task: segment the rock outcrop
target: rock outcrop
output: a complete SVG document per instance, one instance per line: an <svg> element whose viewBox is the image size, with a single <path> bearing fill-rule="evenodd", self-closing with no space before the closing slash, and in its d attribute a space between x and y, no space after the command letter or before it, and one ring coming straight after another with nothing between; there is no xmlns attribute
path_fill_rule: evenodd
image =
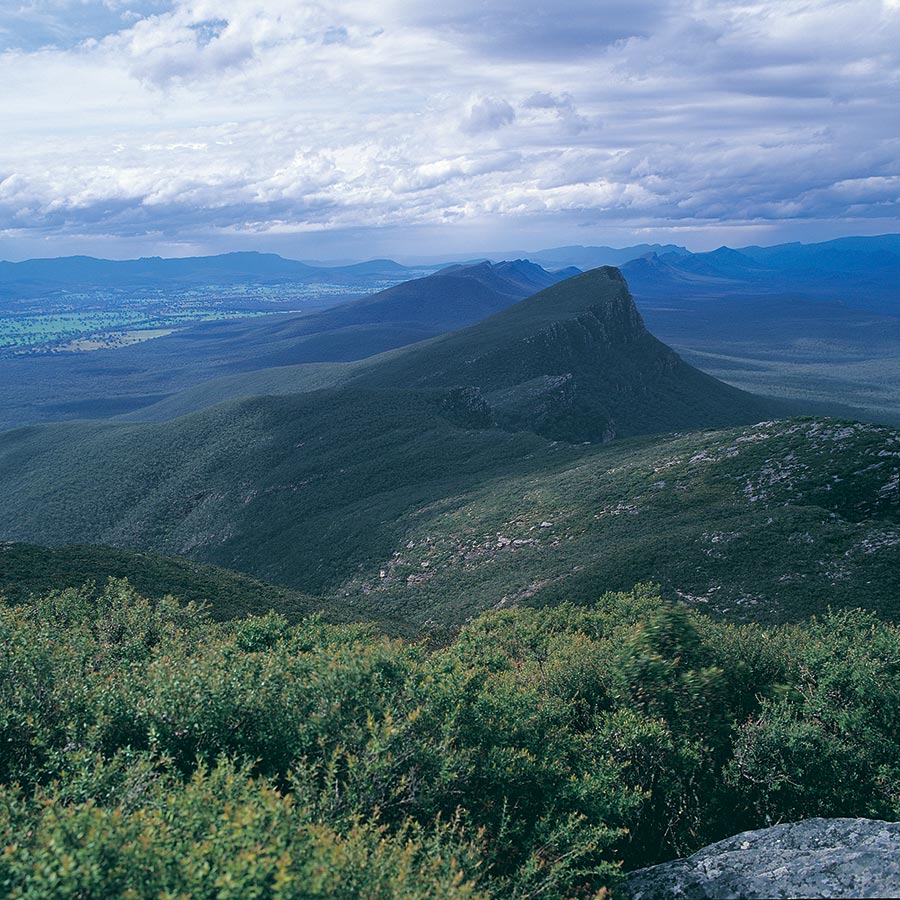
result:
<svg viewBox="0 0 900 900"><path fill-rule="evenodd" d="M662 900L672 898L687 900L752 900L760 898L888 898L900 896L900 824L866 819L838 818L832 819L817 818L742 833L704 848L690 857L632 872L620 894L629 900Z"/></svg>

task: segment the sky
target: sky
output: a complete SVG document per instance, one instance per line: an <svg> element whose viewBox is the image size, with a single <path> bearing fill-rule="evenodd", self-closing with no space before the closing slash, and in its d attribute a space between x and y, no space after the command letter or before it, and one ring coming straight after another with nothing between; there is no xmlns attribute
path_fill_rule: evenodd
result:
<svg viewBox="0 0 900 900"><path fill-rule="evenodd" d="M738 0L465 0L331 0L6 0L0 9L0 259L86 254L119 258L147 255L180 256L255 248L302 259L413 258L454 253L582 245L675 242L695 250L900 231L900 0L779 0L747 4Z"/></svg>

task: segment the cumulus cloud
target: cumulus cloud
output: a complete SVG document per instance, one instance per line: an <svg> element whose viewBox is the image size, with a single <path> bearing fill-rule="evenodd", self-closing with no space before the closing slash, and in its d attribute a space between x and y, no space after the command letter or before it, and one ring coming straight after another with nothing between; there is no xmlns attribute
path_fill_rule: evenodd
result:
<svg viewBox="0 0 900 900"><path fill-rule="evenodd" d="M438 7L404 0L372 4L356 0L134 0L34 0L0 15L3 141L0 145L0 247L76 240L77 236L200 242L214 248L223 235L250 235L259 247L269 236L332 234L336 256L348 235L392 234L400 252L404 233L434 234L452 222L453 234L485 235L524 229L542 243L608 241L610 234L708 234L711 244L740 228L786 228L799 238L824 222L845 233L883 221L883 230L898 230L900 195L900 7L878 0L765 0L761 2L637 0L604 4L562 0L551 10L541 2L449 0Z"/></svg>
<svg viewBox="0 0 900 900"><path fill-rule="evenodd" d="M468 134L477 134L483 132L496 130L512 123L515 118L515 112L510 104L504 100L491 97L480 97L473 100L469 105L461 124L462 130Z"/></svg>

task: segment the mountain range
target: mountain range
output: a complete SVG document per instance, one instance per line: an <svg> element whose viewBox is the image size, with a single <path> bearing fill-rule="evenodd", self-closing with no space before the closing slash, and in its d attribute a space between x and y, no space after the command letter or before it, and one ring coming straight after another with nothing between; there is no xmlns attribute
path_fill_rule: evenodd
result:
<svg viewBox="0 0 900 900"><path fill-rule="evenodd" d="M231 400L160 422L79 422L22 428L0 434L0 538L55 546L57 571L67 543L109 545L119 553L161 551L285 586L273 590L271 606L326 609L332 616L374 618L400 631L429 620L453 624L489 605L583 599L646 579L731 617L754 613L777 621L814 611L825 588L836 602L848 602L867 581L872 603L889 610L896 594L897 508L894 488L900 437L890 429L806 420L773 421L791 408L729 387L691 367L646 331L620 271L605 267L558 282L472 326L368 360L317 367L315 377L285 393ZM97 575L110 571L109 551L96 550ZM202 576L229 585L239 575ZM171 580L174 564L153 564Z"/></svg>
<svg viewBox="0 0 900 900"><path fill-rule="evenodd" d="M900 359L895 352L900 328L895 286L900 278L900 236L846 238L812 245L790 244L692 253L675 245L637 245L619 250L603 247L561 247L531 253L532 261L460 263L403 283L402 277L415 272L387 259L336 267L311 266L269 254L244 253L176 260L107 261L76 258L0 264L0 299L6 290L29 292L42 284L71 306L103 295L98 285L208 292L216 284L232 284L231 291L251 291L237 305L258 312L279 307L252 300L254 285L311 284L318 278L345 284L337 294L324 293L302 314L229 319L184 327L165 337L118 349L17 356L0 360L0 428L41 421L119 416L155 421L222 400L262 393L285 393L338 377L337 373L292 368L305 363L350 363L469 325L574 272L570 264L619 263L650 330L696 367L742 389L780 399L800 401L808 411L900 425ZM354 302L342 290L357 291L380 280L400 283Z"/></svg>
<svg viewBox="0 0 900 900"><path fill-rule="evenodd" d="M758 294L802 297L823 302L838 302L850 308L895 315L899 313L896 286L900 272L900 235L884 235L877 237L844 238L818 244L789 244L766 247L751 246L738 249L723 247L707 253L651 252L625 262L624 271L636 288L647 294L677 300L679 292L688 289L735 302L746 301Z"/></svg>
<svg viewBox="0 0 900 900"><path fill-rule="evenodd" d="M27 260L19 262L0 261L0 303L5 298L25 298L55 292L87 291L93 288L114 289L155 289L173 284L198 286L295 282L324 282L349 283L376 275L397 275L411 270L393 261L377 259L345 266L312 266L271 253L237 252L214 256L174 258L151 257L132 260L111 260L82 256Z"/></svg>

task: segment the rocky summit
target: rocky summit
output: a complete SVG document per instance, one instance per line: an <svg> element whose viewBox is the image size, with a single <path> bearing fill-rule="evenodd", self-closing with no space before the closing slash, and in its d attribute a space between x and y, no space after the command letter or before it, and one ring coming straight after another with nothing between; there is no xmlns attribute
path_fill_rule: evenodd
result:
<svg viewBox="0 0 900 900"><path fill-rule="evenodd" d="M900 824L868 819L844 818L815 818L742 833L704 848L690 857L636 871L629 876L623 891L628 900L656 900L660 898L682 898L686 900L752 900L756 898L888 898L900 896Z"/></svg>

